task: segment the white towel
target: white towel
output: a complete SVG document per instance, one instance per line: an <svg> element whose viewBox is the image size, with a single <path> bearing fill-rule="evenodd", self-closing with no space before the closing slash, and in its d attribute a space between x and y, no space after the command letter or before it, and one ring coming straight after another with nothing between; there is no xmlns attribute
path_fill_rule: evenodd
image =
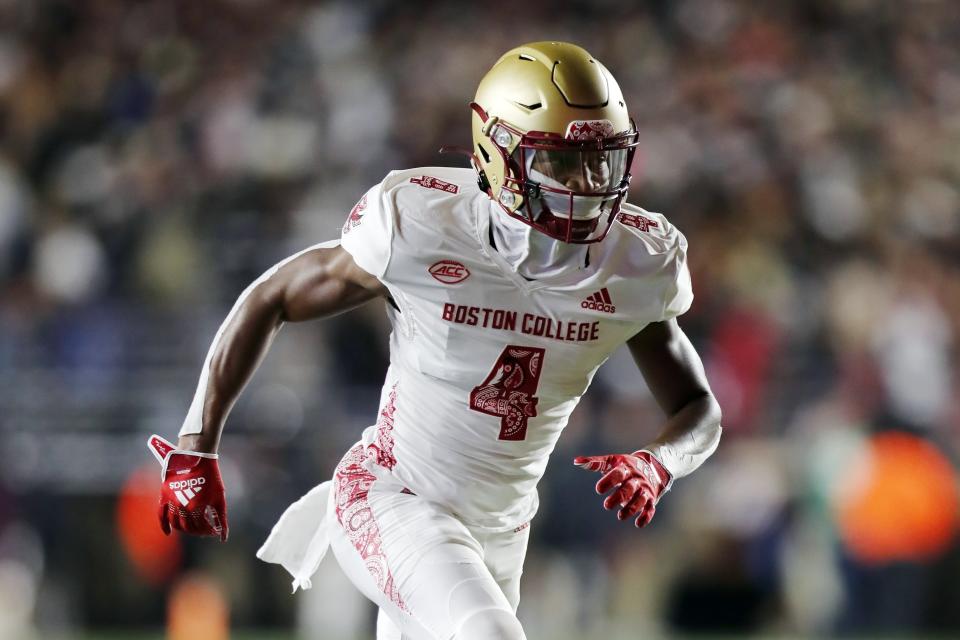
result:
<svg viewBox="0 0 960 640"><path fill-rule="evenodd" d="M317 570L329 546L328 502L332 485L332 481L327 481L315 487L285 511L256 555L263 561L282 565L294 578L292 584L294 594L298 588L309 589L312 585L310 578Z"/></svg>

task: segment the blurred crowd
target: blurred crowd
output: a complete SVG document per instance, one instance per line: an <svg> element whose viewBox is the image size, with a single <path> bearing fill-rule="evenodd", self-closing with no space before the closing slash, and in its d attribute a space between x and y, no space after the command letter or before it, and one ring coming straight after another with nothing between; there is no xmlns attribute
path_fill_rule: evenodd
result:
<svg viewBox="0 0 960 640"><path fill-rule="evenodd" d="M137 473L156 474L143 442L154 431L172 437L180 427L209 341L237 294L263 270L295 250L335 237L355 200L391 169L463 162L436 152L441 145L470 146L468 103L480 78L503 51L528 40L561 39L582 44L616 75L641 134L630 201L667 215L688 237L696 301L681 323L698 348L724 412L725 437L714 459L667 494L650 529L638 532L612 520L592 495L592 480L568 464L572 455L636 448L655 435L660 416L628 356L617 354L601 371L562 439L542 486L542 511L533 525L520 613L532 638L697 632L827 634L960 631L960 548L955 541L960 415L957 344L960 314L960 6L949 0L690 0L445 3L278 0L0 0L0 636L7 631L163 626L166 594L184 570L220 579L234 626L353 632L369 628L370 613L327 562L313 592L290 598L284 574L251 555L286 505L329 474L339 456L374 416L386 360L387 325L379 304L310 326L287 326L231 416L223 448L233 528L229 545L176 540L175 572L145 573L118 494L137 495Z"/></svg>

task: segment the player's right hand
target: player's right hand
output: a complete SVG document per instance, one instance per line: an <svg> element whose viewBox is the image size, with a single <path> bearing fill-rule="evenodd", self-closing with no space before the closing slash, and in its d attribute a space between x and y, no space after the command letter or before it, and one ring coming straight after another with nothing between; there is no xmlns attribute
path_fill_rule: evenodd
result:
<svg viewBox="0 0 960 640"><path fill-rule="evenodd" d="M148 439L148 447L162 465L162 484L158 510L161 529L168 536L172 528L194 535L219 537L222 542L227 540L228 530L225 492L218 465L217 455L176 449L175 445L155 434Z"/></svg>

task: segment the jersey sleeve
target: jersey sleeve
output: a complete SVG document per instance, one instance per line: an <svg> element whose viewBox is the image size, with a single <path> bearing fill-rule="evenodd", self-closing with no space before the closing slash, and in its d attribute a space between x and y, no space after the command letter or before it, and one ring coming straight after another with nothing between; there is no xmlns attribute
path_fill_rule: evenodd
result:
<svg viewBox="0 0 960 640"><path fill-rule="evenodd" d="M670 245L670 258L666 269L668 277L672 279L664 289L664 305L660 321L666 321L677 317L689 310L693 300L693 294L691 277L687 261L687 242L685 236L667 221L665 232Z"/></svg>
<svg viewBox="0 0 960 640"><path fill-rule="evenodd" d="M354 206L350 212L343 226L341 234L341 246L351 255L358 266L378 278L383 279L389 265L392 249L394 229L394 211L384 193L384 184L386 180L368 190Z"/></svg>

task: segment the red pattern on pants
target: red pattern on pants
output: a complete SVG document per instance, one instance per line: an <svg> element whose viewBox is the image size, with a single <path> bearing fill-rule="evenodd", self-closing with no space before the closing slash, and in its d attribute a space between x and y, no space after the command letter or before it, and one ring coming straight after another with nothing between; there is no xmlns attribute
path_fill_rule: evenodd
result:
<svg viewBox="0 0 960 640"><path fill-rule="evenodd" d="M381 411L377 423L376 436L375 441L368 446L367 451L368 455L372 456L378 465L387 469L393 469L397 462L393 454L394 442L393 436L394 416L396 410L397 384L394 384L389 394L387 402Z"/></svg>
<svg viewBox="0 0 960 640"><path fill-rule="evenodd" d="M400 595L387 563L382 547L382 541L380 531L368 502L368 493L376 478L362 464L368 456L376 454L373 450L364 451L362 445L357 445L346 454L334 472L335 510L338 521L349 539L360 555L368 571L381 591L404 612L408 610Z"/></svg>

